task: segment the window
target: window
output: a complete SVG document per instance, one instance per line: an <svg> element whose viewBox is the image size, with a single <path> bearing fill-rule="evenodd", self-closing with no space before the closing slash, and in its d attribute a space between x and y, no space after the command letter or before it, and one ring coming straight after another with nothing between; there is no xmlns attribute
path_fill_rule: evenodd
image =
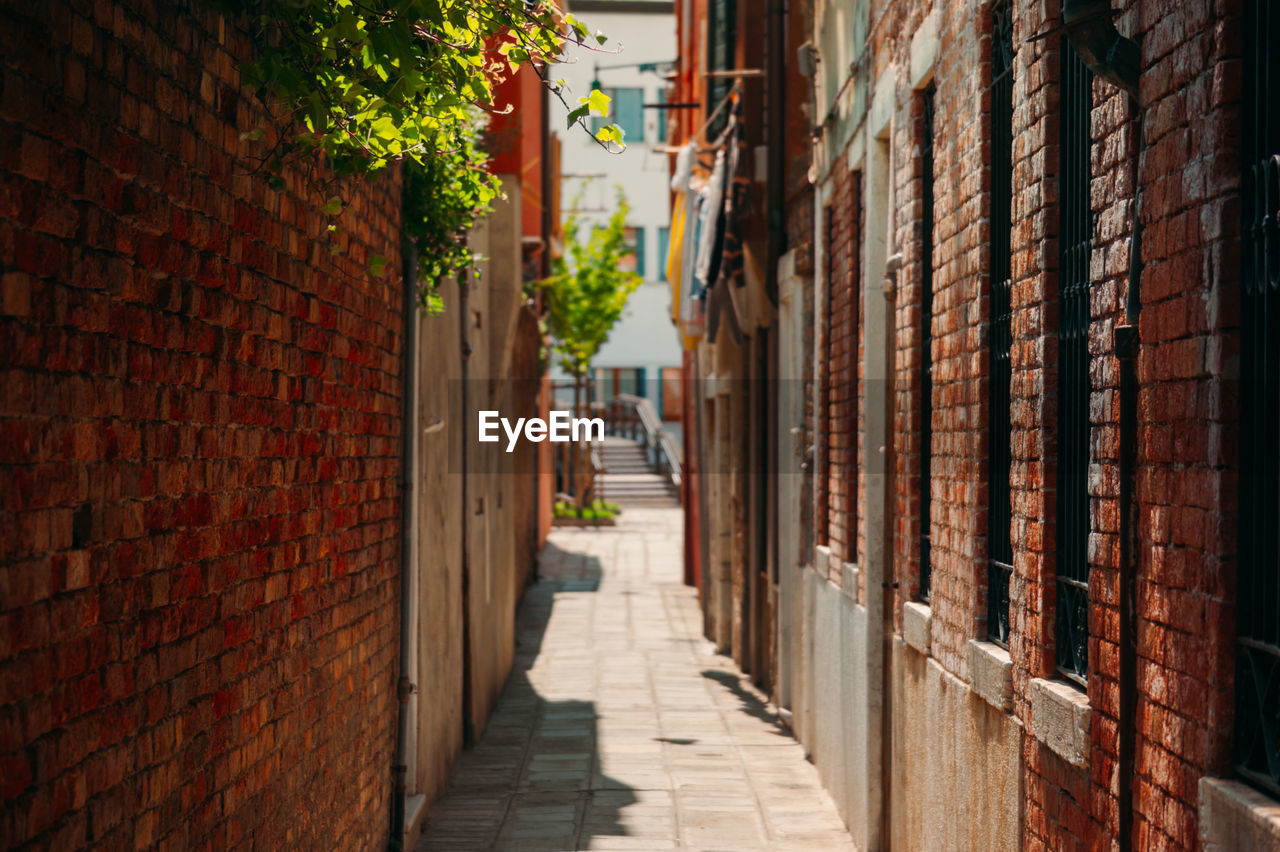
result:
<svg viewBox="0 0 1280 852"><path fill-rule="evenodd" d="M1013 56L1011 0L1000 0L993 9L990 135L990 173L991 177L989 303L991 326L989 341L988 533L987 629L990 640L1007 647L1009 632L1009 606L1012 565L1010 472L1011 464L1011 253Z"/></svg>
<svg viewBox="0 0 1280 852"><path fill-rule="evenodd" d="M1233 762L1242 777L1280 796L1280 705L1274 684L1280 680L1280 536L1276 520L1280 512L1280 235L1280 111L1276 107L1276 82L1280 74L1280 11L1271 0L1252 0L1245 4L1244 124L1242 162L1242 304L1241 377L1240 542L1237 617L1236 705Z"/></svg>
<svg viewBox="0 0 1280 852"><path fill-rule="evenodd" d="M657 240L658 260L658 265L654 275L655 280L663 281L667 281L667 271L668 257L670 234L669 227L664 226L658 228Z"/></svg>
<svg viewBox="0 0 1280 852"><path fill-rule="evenodd" d="M1088 670L1088 577L1089 498L1088 493L1090 379L1088 350L1090 266L1092 219L1090 204L1090 167L1092 84L1093 74L1065 37L1061 43L1061 65L1059 197L1058 459L1057 506L1056 661L1058 671L1068 679L1084 686Z"/></svg>
<svg viewBox="0 0 1280 852"><path fill-rule="evenodd" d="M934 168L934 119L936 87L932 81L922 93L923 119L922 159L921 302L920 334L921 342L921 417L920 440L920 555L919 598L926 602L930 601L931 583L930 540L931 518L931 495L932 345Z"/></svg>
<svg viewBox="0 0 1280 852"><path fill-rule="evenodd" d="M708 21L707 71L733 70L735 66L737 0L709 0L707 7ZM714 77L706 79L706 115L710 116L728 94L733 84L733 79ZM713 140L725 129L729 111L725 109L719 112L706 128L706 139Z"/></svg>
<svg viewBox="0 0 1280 852"><path fill-rule="evenodd" d="M832 320L833 277L835 266L833 259L835 234L833 206L829 205L823 209L823 246L825 290L825 302L822 313L823 335L823 356L820 363L816 365L818 386L818 415L821 432L817 437L822 444L820 465L816 477L816 510L815 527L817 545L830 546L829 515L829 497L830 457L827 449L830 439L831 388Z"/></svg>
<svg viewBox="0 0 1280 852"><path fill-rule="evenodd" d="M644 133L643 89L630 87L616 87L602 90L611 98L609 116L593 116L591 124L593 132L611 123L617 124L623 132L625 143L644 143Z"/></svg>
<svg viewBox="0 0 1280 852"><path fill-rule="evenodd" d="M628 226L624 230L624 241L635 252L620 259L618 267L623 272L634 272L642 277L645 277L645 228Z"/></svg>
<svg viewBox="0 0 1280 852"><path fill-rule="evenodd" d="M660 106L652 111L656 113L656 121L657 129L656 133L655 144L661 145L667 143L667 111L665 107ZM665 89L658 89L653 103L661 105L666 104L666 93Z"/></svg>

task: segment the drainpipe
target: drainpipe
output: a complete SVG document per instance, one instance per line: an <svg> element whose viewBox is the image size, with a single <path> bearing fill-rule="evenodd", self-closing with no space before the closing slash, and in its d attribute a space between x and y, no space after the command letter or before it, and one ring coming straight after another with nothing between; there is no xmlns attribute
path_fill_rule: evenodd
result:
<svg viewBox="0 0 1280 852"><path fill-rule="evenodd" d="M410 634L412 575L415 543L413 509L413 496L415 480L413 468L417 390L417 317L416 248L406 240L403 255L403 317L404 351L402 405L401 501L402 505L401 531L399 641L399 677L397 685L398 712L396 761L393 767L394 788L392 811L390 845L394 850L402 847L405 828L409 747L409 700L416 688L410 677L411 646L412 638Z"/></svg>
<svg viewBox="0 0 1280 852"><path fill-rule="evenodd" d="M1140 163L1145 144L1143 136L1143 111L1134 97L1131 101L1137 142L1133 145L1132 166L1135 186L1131 228L1129 277L1124 322L1114 329L1114 349L1120 365L1120 434L1119 485L1120 515L1119 519L1120 553L1118 602L1120 615L1118 688L1120 703L1118 725L1119 817L1119 844L1122 852L1132 849L1133 819L1133 777L1135 757L1137 686L1136 667L1136 580L1139 568L1135 538L1136 526L1135 484L1137 415L1137 356L1140 348L1139 321L1141 309L1141 202Z"/></svg>
<svg viewBox="0 0 1280 852"><path fill-rule="evenodd" d="M881 752L881 786L880 849L889 852L892 842L893 692L892 665L895 634L893 620L897 590L894 530L896 502L895 395L896 331L896 288L897 274L903 264L903 256L899 251L886 260L883 282L883 291L888 328L885 337L885 393L886 399L884 441L885 486L884 491L884 575L882 583L881 639L883 660L881 674L882 709L880 738Z"/></svg>
<svg viewBox="0 0 1280 852"><path fill-rule="evenodd" d="M1120 620L1118 648L1118 773L1119 845L1121 852L1133 849L1133 777L1135 757L1137 685L1136 678L1136 619L1135 590L1138 567L1134 535L1136 506L1134 496L1137 419L1137 386L1136 363L1140 346L1139 321L1141 306L1140 283L1141 276L1140 163L1144 149L1143 112L1138 99L1141 68L1141 45L1121 35L1112 21L1116 14L1109 0L1063 0L1060 27L1037 38L1061 30L1095 74L1129 94L1137 140L1132 149L1132 166L1135 185L1131 227L1130 264L1124 322L1114 328L1113 349L1120 366L1119 526L1120 544L1118 601Z"/></svg>
<svg viewBox="0 0 1280 852"><path fill-rule="evenodd" d="M460 484L462 513L459 533L462 537L461 548L462 659L463 677L462 706L463 746L469 748L475 744L475 730L471 715L472 691L469 599L470 589L470 551L471 511L469 503L469 425L471 417L469 398L469 357L472 352L469 341L469 276L465 271L459 274L459 318L461 381L461 480Z"/></svg>

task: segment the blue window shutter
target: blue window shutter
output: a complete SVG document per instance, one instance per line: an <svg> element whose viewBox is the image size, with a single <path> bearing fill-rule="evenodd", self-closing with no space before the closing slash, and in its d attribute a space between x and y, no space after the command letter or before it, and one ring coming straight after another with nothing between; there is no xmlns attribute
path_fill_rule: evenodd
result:
<svg viewBox="0 0 1280 852"><path fill-rule="evenodd" d="M645 239L646 229L642 227L637 227L635 233L636 269L636 273L642 277L646 277L645 268Z"/></svg>
<svg viewBox="0 0 1280 852"><path fill-rule="evenodd" d="M627 87L614 90L615 121L624 132L624 143L629 144L644 144L643 88Z"/></svg>
<svg viewBox="0 0 1280 852"><path fill-rule="evenodd" d="M666 144L667 140L667 111L664 107L656 110L657 114L657 144ZM659 104L665 104L665 90L658 90L655 102Z"/></svg>
<svg viewBox="0 0 1280 852"><path fill-rule="evenodd" d="M658 227L658 266L655 276L656 280L664 281L667 280L667 268L669 245L669 227Z"/></svg>

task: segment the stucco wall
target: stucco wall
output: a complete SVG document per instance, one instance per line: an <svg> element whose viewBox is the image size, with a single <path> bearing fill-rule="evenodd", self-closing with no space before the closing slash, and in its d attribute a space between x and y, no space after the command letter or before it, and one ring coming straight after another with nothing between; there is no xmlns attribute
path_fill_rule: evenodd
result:
<svg viewBox="0 0 1280 852"><path fill-rule="evenodd" d="M878 736L870 737L868 728L870 687L867 664L868 640L867 609L855 603L839 588L810 568L803 571L803 629L797 637L802 659L798 672L793 672L793 687L797 705L797 732L860 849L868 849L872 827L867 814L880 795L880 788L868 770L873 756L868 752L869 743L878 750Z"/></svg>
<svg viewBox="0 0 1280 852"><path fill-rule="evenodd" d="M1020 763L1022 727L1015 717L985 701L964 682L944 670L935 659L927 657L897 638L894 642L891 660L893 735L891 814L892 848L928 850L1015 850L1021 847L1022 778Z"/></svg>

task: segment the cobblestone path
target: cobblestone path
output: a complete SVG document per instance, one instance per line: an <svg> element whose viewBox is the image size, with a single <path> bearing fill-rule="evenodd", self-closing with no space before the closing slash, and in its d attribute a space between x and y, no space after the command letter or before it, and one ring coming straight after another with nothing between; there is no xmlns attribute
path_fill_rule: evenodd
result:
<svg viewBox="0 0 1280 852"><path fill-rule="evenodd" d="M777 723L761 695L700 634L701 617L694 590L682 584L680 510L630 508L615 529L554 531L542 557L539 582L528 590L519 616L515 669L478 746L462 755L446 794L434 804L417 850L669 850L833 850L854 848L802 747Z"/></svg>

